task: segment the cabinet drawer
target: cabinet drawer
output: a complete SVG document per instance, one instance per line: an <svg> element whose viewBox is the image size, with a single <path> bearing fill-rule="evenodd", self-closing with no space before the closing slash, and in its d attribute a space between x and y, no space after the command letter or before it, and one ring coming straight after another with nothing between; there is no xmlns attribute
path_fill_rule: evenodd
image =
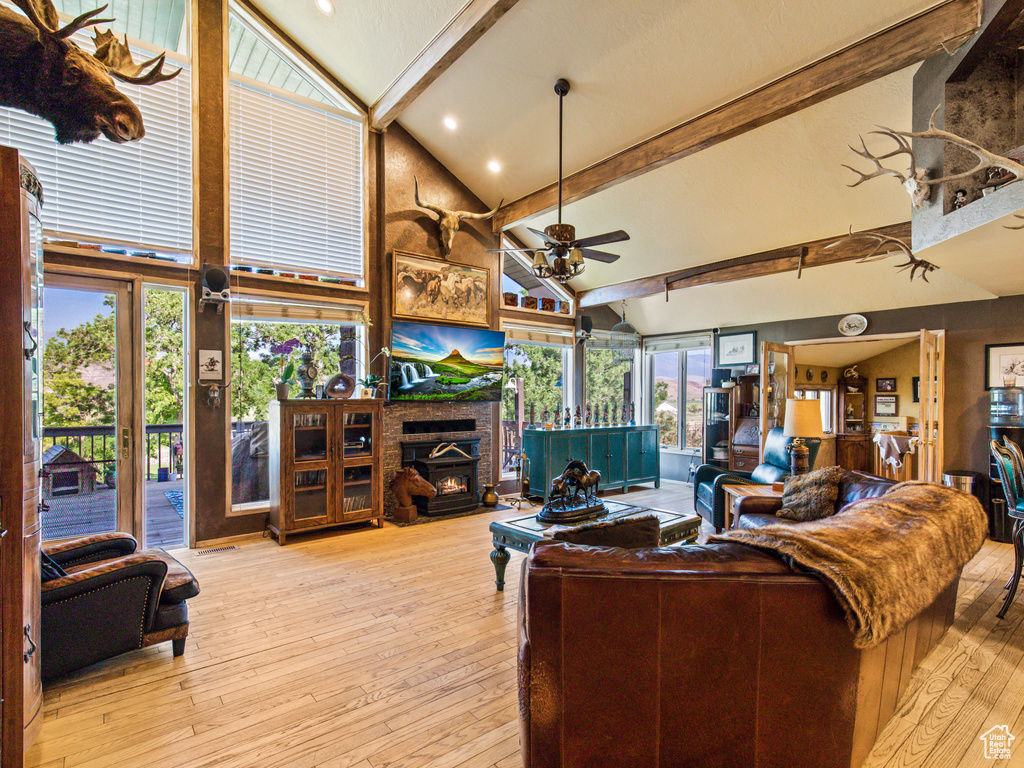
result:
<svg viewBox="0 0 1024 768"><path fill-rule="evenodd" d="M758 458L759 450L757 446L740 445L733 445L732 449L734 456L748 458Z"/></svg>
<svg viewBox="0 0 1024 768"><path fill-rule="evenodd" d="M750 457L741 456L737 454L733 456L732 470L749 472L754 470L758 465L758 460L756 456Z"/></svg>

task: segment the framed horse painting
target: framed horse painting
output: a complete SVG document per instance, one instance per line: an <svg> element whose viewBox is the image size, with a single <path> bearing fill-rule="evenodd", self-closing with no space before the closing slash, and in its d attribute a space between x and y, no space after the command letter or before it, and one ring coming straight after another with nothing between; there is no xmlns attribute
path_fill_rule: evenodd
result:
<svg viewBox="0 0 1024 768"><path fill-rule="evenodd" d="M393 254L393 317L420 320L428 319L448 323L486 327L490 327L490 270L396 250Z"/></svg>

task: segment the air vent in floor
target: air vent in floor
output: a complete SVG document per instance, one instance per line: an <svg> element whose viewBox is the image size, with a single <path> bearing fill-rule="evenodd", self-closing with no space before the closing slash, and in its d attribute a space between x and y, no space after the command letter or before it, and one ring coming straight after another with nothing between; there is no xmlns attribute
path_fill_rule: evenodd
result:
<svg viewBox="0 0 1024 768"><path fill-rule="evenodd" d="M226 546L217 548L207 549L197 551L195 555L199 556L225 552L239 549L239 547L235 545Z"/></svg>

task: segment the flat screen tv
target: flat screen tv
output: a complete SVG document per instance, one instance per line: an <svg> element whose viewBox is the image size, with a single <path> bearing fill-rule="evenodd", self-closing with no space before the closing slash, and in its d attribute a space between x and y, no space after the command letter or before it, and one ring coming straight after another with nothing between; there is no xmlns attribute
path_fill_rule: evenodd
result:
<svg viewBox="0 0 1024 768"><path fill-rule="evenodd" d="M503 355L505 332L394 321L392 328L389 398L393 401L437 400L462 401L500 401L502 393Z"/></svg>

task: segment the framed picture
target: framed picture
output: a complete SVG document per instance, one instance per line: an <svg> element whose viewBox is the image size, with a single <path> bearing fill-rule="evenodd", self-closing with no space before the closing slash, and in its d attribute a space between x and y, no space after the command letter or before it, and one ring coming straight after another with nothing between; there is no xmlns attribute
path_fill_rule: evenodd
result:
<svg viewBox="0 0 1024 768"><path fill-rule="evenodd" d="M360 389L359 395L360 399L372 399L374 396L374 390L370 388L364 388L366 387Z"/></svg>
<svg viewBox="0 0 1024 768"><path fill-rule="evenodd" d="M1014 344L985 345L985 390L989 390L993 387L1019 387L1024 386L1024 342Z"/></svg>
<svg viewBox="0 0 1024 768"><path fill-rule="evenodd" d="M757 335L755 330L749 332L724 335L719 335L717 342L717 367L731 367L744 366L756 363L757 349L756 341Z"/></svg>
<svg viewBox="0 0 1024 768"><path fill-rule="evenodd" d="M221 381L223 378L223 352L219 350L200 349L198 355L199 381Z"/></svg>
<svg viewBox="0 0 1024 768"><path fill-rule="evenodd" d="M760 368L759 364L753 363L755 364L748 364L745 369L745 375L758 375L760 372Z"/></svg>
<svg viewBox="0 0 1024 768"><path fill-rule="evenodd" d="M897 379L895 378L876 378L876 392L895 392Z"/></svg>
<svg viewBox="0 0 1024 768"><path fill-rule="evenodd" d="M916 403L920 403L920 377L916 376L912 378L912 402Z"/></svg>
<svg viewBox="0 0 1024 768"><path fill-rule="evenodd" d="M396 250L393 254L393 317L398 318L439 321L446 323L490 327L490 270Z"/></svg>
<svg viewBox="0 0 1024 768"><path fill-rule="evenodd" d="M898 414L898 395L875 395L874 415L877 417L896 417Z"/></svg>

